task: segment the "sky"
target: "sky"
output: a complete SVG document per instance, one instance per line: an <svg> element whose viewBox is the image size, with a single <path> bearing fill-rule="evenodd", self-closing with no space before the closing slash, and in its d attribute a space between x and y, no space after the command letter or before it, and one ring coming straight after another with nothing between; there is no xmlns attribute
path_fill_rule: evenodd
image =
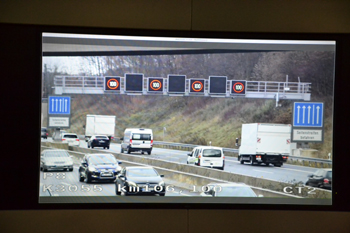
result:
<svg viewBox="0 0 350 233"><path fill-rule="evenodd" d="M88 61L85 60L81 57L43 57L43 71L44 69L44 65L46 64L48 69L52 69L52 71L56 65L58 68L58 72L66 73L70 75L77 75L80 73L84 72L88 72L90 71L90 67Z"/></svg>

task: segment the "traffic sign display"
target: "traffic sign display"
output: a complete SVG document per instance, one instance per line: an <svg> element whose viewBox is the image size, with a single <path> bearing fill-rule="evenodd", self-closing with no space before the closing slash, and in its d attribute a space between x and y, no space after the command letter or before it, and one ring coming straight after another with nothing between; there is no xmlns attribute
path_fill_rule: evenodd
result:
<svg viewBox="0 0 350 233"><path fill-rule="evenodd" d="M185 84L186 76L184 75L168 75L168 92L171 93L184 93L185 91Z"/></svg>
<svg viewBox="0 0 350 233"><path fill-rule="evenodd" d="M48 114L65 114L69 115L70 114L71 102L71 98L68 96L49 96L48 103Z"/></svg>
<svg viewBox="0 0 350 233"><path fill-rule="evenodd" d="M225 76L210 76L209 79L209 93L212 94L226 94L227 77Z"/></svg>
<svg viewBox="0 0 350 233"><path fill-rule="evenodd" d="M120 77L105 77L105 88L106 92L107 90L110 91L108 90L120 91Z"/></svg>
<svg viewBox="0 0 350 233"><path fill-rule="evenodd" d="M190 82L190 93L204 93L204 79L191 79Z"/></svg>
<svg viewBox="0 0 350 233"><path fill-rule="evenodd" d="M323 110L324 104L319 102L294 102L293 113L293 126L298 127L323 127L323 116L324 112Z"/></svg>
<svg viewBox="0 0 350 233"><path fill-rule="evenodd" d="M163 78L148 78L148 92L163 92Z"/></svg>
<svg viewBox="0 0 350 233"><path fill-rule="evenodd" d="M136 92L142 92L143 90L143 74L125 74L125 91Z"/></svg>
<svg viewBox="0 0 350 233"><path fill-rule="evenodd" d="M231 83L231 94L244 95L245 95L246 89L246 81L240 81L232 80Z"/></svg>

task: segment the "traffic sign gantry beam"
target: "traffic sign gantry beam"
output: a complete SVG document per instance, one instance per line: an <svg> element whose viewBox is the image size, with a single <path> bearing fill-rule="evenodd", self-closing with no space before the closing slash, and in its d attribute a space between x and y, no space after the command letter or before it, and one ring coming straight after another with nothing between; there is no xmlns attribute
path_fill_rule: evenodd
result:
<svg viewBox="0 0 350 233"><path fill-rule="evenodd" d="M284 99L310 101L311 97L310 89L312 83L300 82L284 82L262 81L228 80L226 76L211 76L207 79L194 78L192 79L186 79L186 75L169 75L165 78L155 78L162 79L163 95L180 95L185 96L192 95L201 96L224 97L230 98L234 97L272 99ZM160 91L150 91L148 88L149 83L145 82L152 77L143 78L143 74L126 74L125 77L104 77L98 76L94 77L70 76L55 76L54 81L55 95L70 94L102 94L106 93L111 94L127 94L150 95L160 94ZM194 91L191 89L192 85L191 80L204 80L203 91ZM107 78L116 79L119 81L119 85L115 80L110 81L110 88L106 90L107 82ZM138 80L143 83L133 83ZM194 86L200 89L198 83ZM174 78L180 78L179 82Z"/></svg>

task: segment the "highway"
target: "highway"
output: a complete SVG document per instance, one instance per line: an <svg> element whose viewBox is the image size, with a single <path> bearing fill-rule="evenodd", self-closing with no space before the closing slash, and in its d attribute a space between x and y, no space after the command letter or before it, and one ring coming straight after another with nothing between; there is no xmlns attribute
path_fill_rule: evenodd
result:
<svg viewBox="0 0 350 233"><path fill-rule="evenodd" d="M46 196L50 195L55 196L115 196L115 187L114 183L95 183L87 184L83 182L79 182L78 170L81 157L79 158L74 156L74 172L68 172L53 171L45 173L40 171L40 196ZM248 164L241 165L236 158L226 156L225 161L225 167L224 171L247 176L261 178L279 182L296 183L300 183L304 184L308 178L307 175L315 172L316 168L315 168L285 164L281 167L258 165L253 166ZM185 151L159 148L154 148L151 155L134 152L131 154L134 156L154 159L183 164L186 164L189 151ZM172 187L170 192L166 192L166 196L199 196L199 191L197 188L197 192L191 192L183 188L191 186L189 184L173 180L165 176L164 179L166 185ZM111 142L110 149L96 148L90 150L97 152L102 151L107 152L120 153L120 144ZM84 140L80 140L80 148L87 148L87 144ZM128 160L120 166L128 166ZM53 141L49 138L47 140L43 139L41 141ZM162 175L162 170L158 172Z"/></svg>
<svg viewBox="0 0 350 233"><path fill-rule="evenodd" d="M88 184L84 182L79 182L79 177L78 172L79 166L75 165L73 172L63 171L56 171L40 172L40 196L106 196L116 196L115 191L115 187L114 182L94 182ZM166 196L197 196L200 194L197 192L191 192L188 190L182 189L176 186L173 181L165 177L163 179L170 191L166 192ZM124 195L122 192L122 196Z"/></svg>
<svg viewBox="0 0 350 233"><path fill-rule="evenodd" d="M242 165L238 162L236 157L231 157L225 156L225 166L224 171L231 172L237 174L262 178L268 179L281 182L289 182L296 183L300 182L305 183L308 179L307 175L315 172L318 169L316 168L286 164L281 167L275 167L272 165L268 166L260 165L254 165L254 166L247 164ZM157 148L153 148L151 155L146 154L142 154L137 152L131 153L134 155L144 156L144 157L179 163L186 164L188 151L175 150L169 149ZM110 149L106 150L102 148L94 148L97 152L98 150L115 152L120 154L120 144L115 143L111 143ZM80 147L87 148L87 144L84 140L80 140Z"/></svg>

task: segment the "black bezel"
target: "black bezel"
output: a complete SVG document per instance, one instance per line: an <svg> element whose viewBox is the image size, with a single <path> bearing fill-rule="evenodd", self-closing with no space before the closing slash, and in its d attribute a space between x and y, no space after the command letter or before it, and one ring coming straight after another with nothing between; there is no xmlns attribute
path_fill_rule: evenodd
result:
<svg viewBox="0 0 350 233"><path fill-rule="evenodd" d="M350 68L348 64L350 56L350 34L310 33L257 33L201 31L152 30L81 27L7 24L0 24L2 50L0 54L6 83L2 85L3 109L7 110L3 114L3 123L6 127L3 133L6 137L4 146L2 174L8 174L3 178L2 187L1 210L42 209L173 209L243 209L266 210L297 210L350 211L350 203L348 199L348 185L346 181L348 166L348 154L347 149L349 112L342 109L349 109L348 93ZM40 135L41 99L41 73L42 67L41 60L42 32L73 33L111 35L165 36L187 37L251 39L336 40L336 57L335 80L333 153L335 159L333 163L334 177L332 206L252 204L200 204L166 203L139 204L141 203L95 204L78 203L72 204L38 204L39 195ZM26 80L25 85L17 85L18 80Z"/></svg>

